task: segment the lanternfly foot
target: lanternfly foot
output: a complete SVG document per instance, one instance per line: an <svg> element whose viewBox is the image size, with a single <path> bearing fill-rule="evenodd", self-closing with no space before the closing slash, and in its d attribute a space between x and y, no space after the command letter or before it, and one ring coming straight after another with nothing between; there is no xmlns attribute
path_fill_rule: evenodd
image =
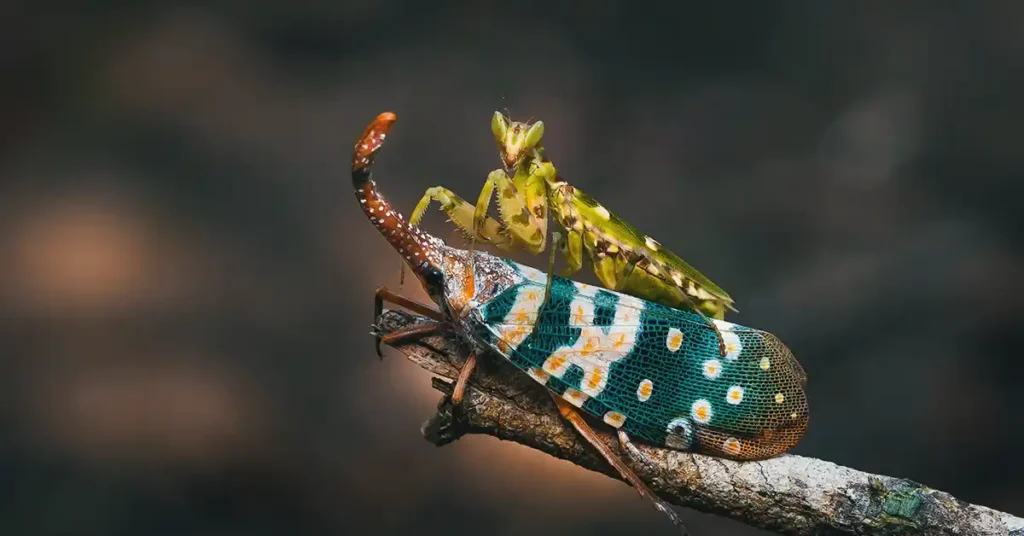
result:
<svg viewBox="0 0 1024 536"><path fill-rule="evenodd" d="M648 458L634 445L626 432L622 430L618 430L617 437L621 448L635 465L649 465L650 462Z"/></svg>

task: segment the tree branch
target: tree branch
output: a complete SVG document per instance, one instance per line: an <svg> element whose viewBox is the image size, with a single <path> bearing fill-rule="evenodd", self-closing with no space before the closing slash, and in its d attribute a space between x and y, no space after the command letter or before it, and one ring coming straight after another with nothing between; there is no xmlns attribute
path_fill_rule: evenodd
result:
<svg viewBox="0 0 1024 536"><path fill-rule="evenodd" d="M1001 535L1024 536L1024 519L988 508L961 501L948 494L905 479L867 473L813 458L785 455L759 462L740 462L636 444L649 463L634 469L664 499L675 504L736 519L753 526L793 535L844 534L871 535ZM448 396L443 397L434 416L423 425L422 432L428 440L440 447L468 433L485 434L525 445L616 479L620 477L562 420L545 389L501 359L483 357L472 377L460 418L454 421ZM441 378L455 379L467 354L453 334L443 334L395 346L413 362ZM386 311L375 327L377 333L383 334L427 321L423 318L398 311ZM450 395L451 383L434 377L433 387ZM618 451L618 442L597 425L608 445Z"/></svg>

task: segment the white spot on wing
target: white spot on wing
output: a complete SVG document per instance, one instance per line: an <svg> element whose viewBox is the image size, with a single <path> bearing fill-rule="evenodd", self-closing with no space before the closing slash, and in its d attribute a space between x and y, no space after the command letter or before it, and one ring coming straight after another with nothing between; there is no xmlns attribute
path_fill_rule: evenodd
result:
<svg viewBox="0 0 1024 536"><path fill-rule="evenodd" d="M691 405L691 418L695 421L702 424L707 424L711 419L713 415L713 410L709 401L705 399L698 399Z"/></svg>
<svg viewBox="0 0 1024 536"><path fill-rule="evenodd" d="M725 345L726 352L725 359L732 361L736 360L742 352L742 344L737 334L733 331L737 326L731 322L715 319L711 320L718 329L722 336L723 341Z"/></svg>
<svg viewBox="0 0 1024 536"><path fill-rule="evenodd" d="M744 395L744 391L742 387L737 385L734 385L729 388L726 395L726 400L729 404L736 405L740 404L742 402Z"/></svg>
<svg viewBox="0 0 1024 536"><path fill-rule="evenodd" d="M625 423L626 417L622 414L618 412L614 411L608 411L603 417L603 421L607 424L615 428L619 428Z"/></svg>
<svg viewBox="0 0 1024 536"><path fill-rule="evenodd" d="M678 328L670 328L667 335L666 344L669 350L676 353L681 347L683 342L683 334Z"/></svg>
<svg viewBox="0 0 1024 536"><path fill-rule="evenodd" d="M704 362L702 366L704 376L710 379L716 379L722 374L722 365L720 361L716 359L712 359Z"/></svg>
<svg viewBox="0 0 1024 536"><path fill-rule="evenodd" d="M653 382L649 379L645 379L640 382L637 391L637 397L640 402L645 402L652 396L653 392Z"/></svg>
<svg viewBox="0 0 1024 536"><path fill-rule="evenodd" d="M570 387L561 395L562 398L578 408L580 408L589 397L587 395L576 389Z"/></svg>

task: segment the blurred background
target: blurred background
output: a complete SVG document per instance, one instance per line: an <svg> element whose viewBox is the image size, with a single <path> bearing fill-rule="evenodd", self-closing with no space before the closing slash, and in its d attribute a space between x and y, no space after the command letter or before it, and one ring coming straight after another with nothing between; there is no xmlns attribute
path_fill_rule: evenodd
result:
<svg viewBox="0 0 1024 536"><path fill-rule="evenodd" d="M1024 516L1024 465L1009 461L1024 450L1022 294L1022 60L1024 4L1009 2L708 2L646 7L614 0L518 2L386 1L145 3L97 2L6 3L0 9L0 261L0 364L0 533L137 535L422 534L675 534L673 527L623 484L493 437L470 437L438 450L420 437L419 427L440 397L424 372L392 350L378 362L368 333L374 287L397 286L400 260L358 210L348 182L351 144L377 112L392 110L400 118L377 167L381 188L407 215L427 187L442 184L472 200L499 161L489 127L491 113L507 107L515 119L544 119L549 155L569 180L675 251L731 293L740 311L729 319L775 332L791 347L810 375L811 426L797 453L918 481L978 503ZM687 510L682 513L693 534L764 535L735 522ZM443 215L432 208L424 227L459 244ZM541 268L546 259L516 257Z"/></svg>

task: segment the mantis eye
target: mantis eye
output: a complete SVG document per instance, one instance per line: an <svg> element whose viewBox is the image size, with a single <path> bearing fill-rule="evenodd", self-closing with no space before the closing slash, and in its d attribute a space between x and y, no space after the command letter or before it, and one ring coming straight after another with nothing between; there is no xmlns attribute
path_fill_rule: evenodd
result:
<svg viewBox="0 0 1024 536"><path fill-rule="evenodd" d="M499 112L496 111L493 116L491 125L493 133L497 141L502 141L505 139L508 126L504 116Z"/></svg>
<svg viewBox="0 0 1024 536"><path fill-rule="evenodd" d="M526 134L525 143L527 147L532 148L536 146L540 141L544 132L544 125L542 121L538 121L532 125Z"/></svg>

